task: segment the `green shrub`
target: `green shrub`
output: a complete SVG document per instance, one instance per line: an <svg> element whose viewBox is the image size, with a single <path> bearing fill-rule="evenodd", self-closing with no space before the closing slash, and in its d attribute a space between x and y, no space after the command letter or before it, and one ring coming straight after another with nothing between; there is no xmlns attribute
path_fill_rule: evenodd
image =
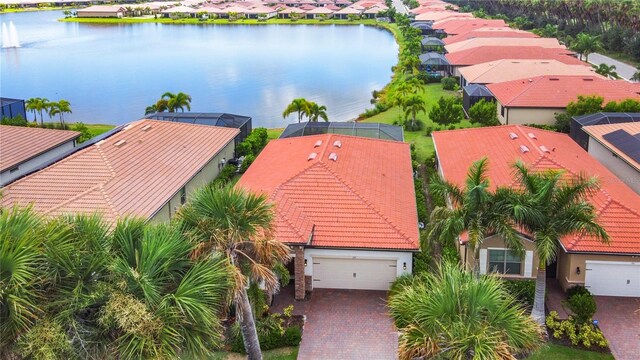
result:
<svg viewBox="0 0 640 360"><path fill-rule="evenodd" d="M426 204L426 197L424 193L424 188L423 184L424 184L422 179L418 177L414 179L414 185L415 189L417 210L418 216L418 220L426 224L429 219L429 213Z"/></svg>
<svg viewBox="0 0 640 360"><path fill-rule="evenodd" d="M3 117L0 121L0 124L3 125L20 126L24 127L28 126L29 122L24 118L19 115L12 118L7 117Z"/></svg>
<svg viewBox="0 0 640 360"><path fill-rule="evenodd" d="M286 328L282 328L282 320L279 314L273 314L266 318L256 321L256 327L261 349L263 351L290 346L298 346L302 337L302 332L301 328L297 326L293 326ZM231 335L228 341L231 351L243 354L246 353L242 336L240 329L239 324L235 323L230 331Z"/></svg>
<svg viewBox="0 0 640 360"><path fill-rule="evenodd" d="M302 337L302 332L301 328L297 326L293 326L286 329L282 337L284 346L298 346L301 341Z"/></svg>
<svg viewBox="0 0 640 360"><path fill-rule="evenodd" d="M576 286L571 287L566 291L567 297L568 298L578 294L591 294L589 290L585 287L580 285L576 285Z"/></svg>
<svg viewBox="0 0 640 360"><path fill-rule="evenodd" d="M425 124L422 120L417 119L414 121L410 120L412 119L408 119L404 121L404 127L406 131L418 131L422 130Z"/></svg>
<svg viewBox="0 0 640 360"><path fill-rule="evenodd" d="M441 80L443 90L445 90L452 91L457 90L459 81L460 80L455 77L446 77Z"/></svg>
<svg viewBox="0 0 640 360"><path fill-rule="evenodd" d="M519 301L527 306L533 306L534 299L535 295L535 280L504 280L504 284L507 291Z"/></svg>
<svg viewBox="0 0 640 360"><path fill-rule="evenodd" d="M605 349L608 345L608 342L600 330L596 328L590 323L585 323L580 325L576 323L575 319L571 318L561 321L559 319L558 313L552 310L546 319L546 325L552 332L553 337L556 339L560 339L564 338L571 342L573 346L581 345L587 348L594 346ZM577 296L583 296L583 294Z"/></svg>
<svg viewBox="0 0 640 360"><path fill-rule="evenodd" d="M411 286L409 285L413 284L414 277L412 274L406 273L407 274L403 274L395 279L392 283L389 289L389 296L392 296L402 291L406 286Z"/></svg>
<svg viewBox="0 0 640 360"><path fill-rule="evenodd" d="M578 293L568 298L565 303L573 313L576 323L580 324L589 323L596 311L597 307L595 300L591 294L585 293Z"/></svg>
<svg viewBox="0 0 640 360"><path fill-rule="evenodd" d="M224 166L224 167L220 172L218 176L213 180L211 184L215 186L224 186L231 182L231 180L235 177L237 169L237 165L228 164Z"/></svg>
<svg viewBox="0 0 640 360"><path fill-rule="evenodd" d="M251 164L255 161L255 155L251 154L247 155L246 155L242 163L240 168L240 172L242 173L246 172L246 171Z"/></svg>

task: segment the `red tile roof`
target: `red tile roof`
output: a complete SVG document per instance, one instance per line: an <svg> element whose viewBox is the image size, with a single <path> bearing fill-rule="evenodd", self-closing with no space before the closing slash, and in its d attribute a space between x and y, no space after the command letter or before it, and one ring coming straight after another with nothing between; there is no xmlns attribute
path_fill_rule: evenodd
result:
<svg viewBox="0 0 640 360"><path fill-rule="evenodd" d="M448 36L442 40L447 44L451 44L470 39L479 38L492 38L496 37L509 38L537 38L538 36L530 32L504 27L497 28L489 27L484 27L482 28L478 28L471 31L453 36Z"/></svg>
<svg viewBox="0 0 640 360"><path fill-rule="evenodd" d="M311 246L322 247L415 250L419 249L418 232L418 223L409 147L407 143L332 134L281 139L271 141L241 178L237 185L255 192L267 194L276 206L276 233L281 241L291 244L306 244L312 234ZM331 152L337 155L337 161L329 160ZM310 153L318 154L313 160L308 160ZM341 142L340 148L333 145L337 141Z"/></svg>
<svg viewBox="0 0 640 360"><path fill-rule="evenodd" d="M611 80L593 76L547 75L526 79L522 79L486 85L502 105L508 107L528 107L563 108L567 106L569 102L576 100L578 95L597 95L603 97L605 102L622 100L630 98L640 99L640 84L631 83L624 80Z"/></svg>
<svg viewBox="0 0 640 360"><path fill-rule="evenodd" d="M79 137L81 133L74 131L60 130L36 128L0 125L0 173L56 147Z"/></svg>
<svg viewBox="0 0 640 360"><path fill-rule="evenodd" d="M508 26L503 19L491 19L465 18L463 19L443 19L443 20L434 22L433 29L440 29L450 36L465 33L483 27L506 27Z"/></svg>
<svg viewBox="0 0 640 360"><path fill-rule="evenodd" d="M601 164L593 158L567 135L518 125L502 126L434 132L433 137L441 173L446 180L463 186L468 169L473 162L487 156L489 161L487 174L493 188L500 186L515 186L512 167L516 160L521 160L534 170L561 169L572 175L582 174L599 177L600 189L590 199L597 212L597 221L607 230L611 241L610 245L603 244L589 236L570 235L560 240L567 251L576 252L622 253L640 254L640 196L632 190ZM520 145L526 146L530 151L521 153ZM510 133L516 134L519 138L511 140ZM529 133L535 134L535 138L530 138ZM547 152L540 147L545 145Z"/></svg>
<svg viewBox="0 0 640 360"><path fill-rule="evenodd" d="M483 46L448 54L444 55L451 65L458 66L472 65L504 59L554 59L567 64L576 65L584 65L583 62L572 56L572 52L564 49L550 48L545 48L534 46Z"/></svg>
<svg viewBox="0 0 640 360"><path fill-rule="evenodd" d="M44 214L57 215L67 213L102 213L106 221L113 223L119 218L128 215L150 218L221 150L236 137L238 129L150 120L141 120L131 124L119 132L64 159L42 170L21 179L5 187L0 205L6 207L16 204L24 205L34 202L34 209Z"/></svg>

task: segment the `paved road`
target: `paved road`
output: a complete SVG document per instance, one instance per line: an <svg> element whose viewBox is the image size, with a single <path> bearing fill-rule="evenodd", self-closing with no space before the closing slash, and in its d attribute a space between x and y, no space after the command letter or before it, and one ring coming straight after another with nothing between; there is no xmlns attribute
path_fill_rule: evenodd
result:
<svg viewBox="0 0 640 360"><path fill-rule="evenodd" d="M409 9L403 4L401 0L392 0L392 4L395 8L397 12L401 14L405 14L405 15L409 13Z"/></svg>
<svg viewBox="0 0 640 360"><path fill-rule="evenodd" d="M624 63L603 55L597 53L589 54L589 62L597 66L598 65L604 63L608 65L616 65L616 72L622 77L626 79L630 79L637 70L632 66Z"/></svg>

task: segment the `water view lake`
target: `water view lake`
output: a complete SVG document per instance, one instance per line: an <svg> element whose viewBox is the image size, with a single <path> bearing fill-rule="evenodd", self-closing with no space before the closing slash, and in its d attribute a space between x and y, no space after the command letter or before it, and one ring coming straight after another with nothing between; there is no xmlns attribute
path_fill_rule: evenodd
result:
<svg viewBox="0 0 640 360"><path fill-rule="evenodd" d="M0 49L0 96L17 98L45 97L51 100L66 99L71 102L73 113L64 117L70 121L119 124L141 118L146 106L153 104L165 91L189 93L192 97L192 112L227 112L253 116L254 126L281 127L286 124L281 112L294 97L303 97L327 106L330 120L339 121L352 119L370 106L371 90L382 88L390 80L391 68L397 61L397 45L389 32L369 26L303 25L210 25L134 24L105 25L57 22L63 15L61 11L0 14L0 23L14 24L21 47Z"/></svg>

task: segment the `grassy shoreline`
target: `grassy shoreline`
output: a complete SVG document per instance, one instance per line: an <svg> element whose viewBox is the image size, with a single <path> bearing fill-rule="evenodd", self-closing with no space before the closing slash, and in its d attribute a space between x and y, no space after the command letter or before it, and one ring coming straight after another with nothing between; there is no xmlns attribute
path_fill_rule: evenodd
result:
<svg viewBox="0 0 640 360"><path fill-rule="evenodd" d="M152 17L116 18L83 18L71 17L57 20L63 22L91 23L96 24L124 24L147 23L176 24L224 25L273 25L275 24L282 25L364 25L386 28L386 23L377 22L375 19L365 19L352 21L344 19L328 19L324 20L316 19L302 19L294 21L290 19L271 18L267 20L249 19L241 19L233 21L226 19L209 19L203 21L197 18L174 19L161 17L156 19Z"/></svg>

